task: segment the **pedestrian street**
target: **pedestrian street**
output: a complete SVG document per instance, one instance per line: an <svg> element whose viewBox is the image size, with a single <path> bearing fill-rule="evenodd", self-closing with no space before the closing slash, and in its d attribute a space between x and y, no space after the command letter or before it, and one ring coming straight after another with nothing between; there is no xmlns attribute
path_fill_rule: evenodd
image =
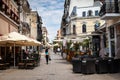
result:
<svg viewBox="0 0 120 80"><path fill-rule="evenodd" d="M60 54L54 54L55 53L51 52L51 59L53 60L49 61L49 64L46 64L45 57L43 54L41 57L40 66L36 67L33 69L11 69L13 68L5 70L0 70L0 80L119 80L120 78L120 73L112 74L90 74L86 75L78 73L73 73L72 68L72 64L69 62L68 62L62 58ZM44 50L43 53L44 55Z"/></svg>

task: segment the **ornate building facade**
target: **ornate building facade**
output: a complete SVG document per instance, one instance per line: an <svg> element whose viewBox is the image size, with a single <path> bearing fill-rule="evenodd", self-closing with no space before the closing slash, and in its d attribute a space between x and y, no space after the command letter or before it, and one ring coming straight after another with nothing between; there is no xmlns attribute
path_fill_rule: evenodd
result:
<svg viewBox="0 0 120 80"><path fill-rule="evenodd" d="M0 0L0 35L6 34L14 31L18 32L20 20L18 8L19 4L18 6L17 0Z"/></svg>

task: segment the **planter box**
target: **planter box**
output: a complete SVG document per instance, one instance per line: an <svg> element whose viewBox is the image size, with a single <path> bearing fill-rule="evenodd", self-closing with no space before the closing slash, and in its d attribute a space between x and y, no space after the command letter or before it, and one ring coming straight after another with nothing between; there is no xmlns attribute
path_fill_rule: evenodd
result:
<svg viewBox="0 0 120 80"><path fill-rule="evenodd" d="M109 67L108 70L109 68L109 73L118 73L120 69L120 65L119 62L120 64L120 59L115 59L111 60L108 60Z"/></svg>
<svg viewBox="0 0 120 80"><path fill-rule="evenodd" d="M96 72L95 67L95 60L93 59L86 59L82 60L82 66L81 70L82 68L82 73L85 74L92 74Z"/></svg>
<svg viewBox="0 0 120 80"><path fill-rule="evenodd" d="M72 58L73 71L75 73L81 73L81 68L82 62L78 59L80 58Z"/></svg>
<svg viewBox="0 0 120 80"><path fill-rule="evenodd" d="M97 59L96 62L96 72L99 73L108 73L108 69L109 65L108 64L108 60L99 59L101 60Z"/></svg>

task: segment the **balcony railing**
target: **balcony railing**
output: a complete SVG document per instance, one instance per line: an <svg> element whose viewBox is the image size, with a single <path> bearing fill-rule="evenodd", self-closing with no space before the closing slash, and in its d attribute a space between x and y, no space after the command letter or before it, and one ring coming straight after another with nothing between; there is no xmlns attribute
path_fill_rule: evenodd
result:
<svg viewBox="0 0 120 80"><path fill-rule="evenodd" d="M19 24L19 17L16 13L15 15L15 12L10 9L8 5L7 5L1 0L0 1L0 11L2 12L7 16L18 24Z"/></svg>
<svg viewBox="0 0 120 80"><path fill-rule="evenodd" d="M13 12L15 11L10 10L10 18L15 21L15 22L19 24L19 17Z"/></svg>
<svg viewBox="0 0 120 80"><path fill-rule="evenodd" d="M99 15L104 18L106 18L106 19L120 16L119 14L119 10L118 1L116 0L113 1L115 2L105 2L101 8Z"/></svg>

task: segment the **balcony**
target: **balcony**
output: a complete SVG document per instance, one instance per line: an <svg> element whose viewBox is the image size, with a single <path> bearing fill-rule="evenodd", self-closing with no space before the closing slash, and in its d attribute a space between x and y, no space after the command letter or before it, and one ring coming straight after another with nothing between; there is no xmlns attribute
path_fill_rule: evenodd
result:
<svg viewBox="0 0 120 80"><path fill-rule="evenodd" d="M1 0L0 3L0 11L5 15L18 24L19 24L19 16L17 14L16 15L14 11L10 10L9 6L6 4Z"/></svg>
<svg viewBox="0 0 120 80"><path fill-rule="evenodd" d="M19 24L19 16L14 13L14 11L10 10L10 18L15 21L15 22Z"/></svg>
<svg viewBox="0 0 120 80"><path fill-rule="evenodd" d="M7 15L8 17L9 15L9 9L8 5L6 5L2 0L0 3L0 11Z"/></svg>
<svg viewBox="0 0 120 80"><path fill-rule="evenodd" d="M30 27L28 23L26 22L21 22L22 24L23 29L30 31Z"/></svg>
<svg viewBox="0 0 120 80"><path fill-rule="evenodd" d="M101 19L106 20L110 19L119 18L120 17L120 13L119 9L118 2L117 0L114 0L114 2L105 2L101 8L99 15L101 16Z"/></svg>

